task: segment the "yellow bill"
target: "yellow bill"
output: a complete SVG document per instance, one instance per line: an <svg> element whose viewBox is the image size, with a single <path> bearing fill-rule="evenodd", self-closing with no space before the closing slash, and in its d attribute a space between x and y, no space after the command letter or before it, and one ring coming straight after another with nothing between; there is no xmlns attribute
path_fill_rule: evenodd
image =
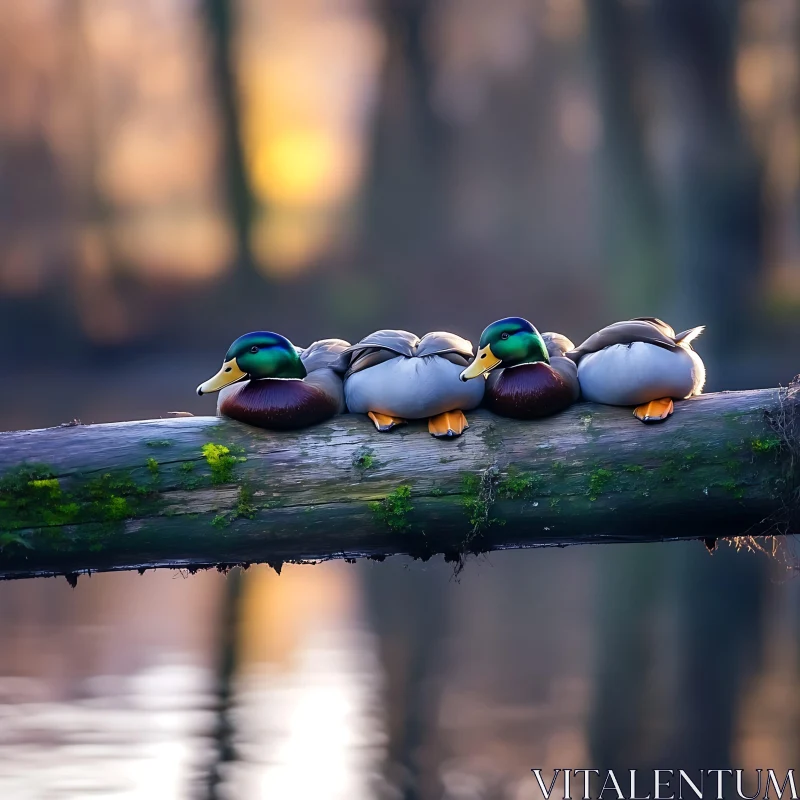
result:
<svg viewBox="0 0 800 800"><path fill-rule="evenodd" d="M493 353L490 345L486 345L485 347L479 350L474 361L464 370L460 374L460 379L464 381L484 375L501 363L501 359L497 358Z"/></svg>
<svg viewBox="0 0 800 800"><path fill-rule="evenodd" d="M239 367L235 359L225 362L222 367L216 375L200 385L197 389L197 393L202 396L204 394L218 391L246 377L247 373L243 372Z"/></svg>

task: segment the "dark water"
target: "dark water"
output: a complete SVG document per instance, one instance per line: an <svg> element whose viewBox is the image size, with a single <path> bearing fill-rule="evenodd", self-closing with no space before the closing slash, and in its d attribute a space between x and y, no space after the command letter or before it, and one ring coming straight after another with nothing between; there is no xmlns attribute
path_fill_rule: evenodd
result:
<svg viewBox="0 0 800 800"><path fill-rule="evenodd" d="M16 800L47 798L308 798L313 800L534 798L539 796L529 768L575 767L790 768L798 750L798 581L763 555L736 553L726 546L710 557L699 543L634 546L604 546L500 553L470 563L458 583L444 563L388 562L285 567L280 577L267 568L252 568L237 578L210 572L190 577L169 572L91 576L72 590L62 578L0 584L0 797Z"/></svg>

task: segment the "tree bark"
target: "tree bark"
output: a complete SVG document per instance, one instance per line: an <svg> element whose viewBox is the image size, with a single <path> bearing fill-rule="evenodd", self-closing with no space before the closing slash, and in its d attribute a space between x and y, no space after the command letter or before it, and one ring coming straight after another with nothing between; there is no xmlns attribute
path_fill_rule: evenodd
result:
<svg viewBox="0 0 800 800"><path fill-rule="evenodd" d="M297 432L267 432L224 419L199 417L0 433L0 578L158 567L191 568L267 561L278 568L285 561L405 554L426 558L439 552L459 561L468 553L503 548L609 542L639 542L773 533L792 489L790 451L771 427L770 416L786 412L787 396L776 389L706 395L677 403L674 416L660 425L644 426L627 409L581 403L554 417L529 423L503 419L481 410L469 413L470 427L459 440L434 440L418 422L382 435L362 416L340 416L325 424Z"/></svg>

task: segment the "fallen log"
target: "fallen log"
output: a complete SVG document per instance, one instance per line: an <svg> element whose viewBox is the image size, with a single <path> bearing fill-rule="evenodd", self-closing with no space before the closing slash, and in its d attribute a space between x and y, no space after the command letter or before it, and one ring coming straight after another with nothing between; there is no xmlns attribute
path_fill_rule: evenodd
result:
<svg viewBox="0 0 800 800"><path fill-rule="evenodd" d="M419 423L380 435L364 417L347 415L299 432L268 432L216 417L195 417L0 433L0 578L161 567L200 568L266 561L279 569L282 562L408 554L424 558L439 553L457 561L469 553L495 549L605 542L642 542L773 533L794 487L789 473L793 450L775 421L785 419L791 392L768 389L706 395L676 404L675 415L664 424L644 426L625 409L581 403L556 416L535 422L512 421L480 411L469 414L470 427L459 440L434 440Z"/></svg>

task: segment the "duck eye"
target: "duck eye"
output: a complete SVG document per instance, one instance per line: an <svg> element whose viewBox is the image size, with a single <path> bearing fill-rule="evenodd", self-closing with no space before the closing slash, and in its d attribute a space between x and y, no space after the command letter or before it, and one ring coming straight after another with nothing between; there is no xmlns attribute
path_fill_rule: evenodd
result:
<svg viewBox="0 0 800 800"><path fill-rule="evenodd" d="M253 346L249 349L251 353L255 353L259 352L259 348L257 346Z"/></svg>
<svg viewBox="0 0 800 800"><path fill-rule="evenodd" d="M501 335L501 339L506 340L509 338L509 333L507 332L503 332Z"/></svg>

